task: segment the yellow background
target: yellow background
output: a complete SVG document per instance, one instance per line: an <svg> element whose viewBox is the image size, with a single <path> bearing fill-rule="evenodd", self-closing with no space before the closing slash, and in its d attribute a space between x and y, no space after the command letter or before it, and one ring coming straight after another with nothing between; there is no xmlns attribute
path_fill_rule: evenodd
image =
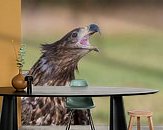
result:
<svg viewBox="0 0 163 130"><path fill-rule="evenodd" d="M18 71L16 67L15 56L15 55L12 43L11 41L14 40L15 45L17 49L21 41L21 0L0 0L0 87L3 86L11 86L11 79L12 79L14 75L16 75ZM19 124L20 122L20 109L19 111ZM20 104L19 105L20 107Z"/></svg>

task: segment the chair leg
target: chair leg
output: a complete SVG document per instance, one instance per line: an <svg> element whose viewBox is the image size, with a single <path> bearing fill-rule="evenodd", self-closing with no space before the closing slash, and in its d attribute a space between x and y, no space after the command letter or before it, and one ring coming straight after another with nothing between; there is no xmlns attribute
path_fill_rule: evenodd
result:
<svg viewBox="0 0 163 130"><path fill-rule="evenodd" d="M91 114L90 109L87 109L89 120L91 126L91 130L95 130L95 128Z"/></svg>
<svg viewBox="0 0 163 130"><path fill-rule="evenodd" d="M148 117L149 126L150 130L154 130L153 123L151 115L150 117Z"/></svg>
<svg viewBox="0 0 163 130"><path fill-rule="evenodd" d="M133 125L134 121L134 117L132 116L130 116L129 125L128 126L128 130L132 130Z"/></svg>
<svg viewBox="0 0 163 130"><path fill-rule="evenodd" d="M66 130L69 130L70 128L70 126L73 114L74 111L72 110L70 110L70 118L66 127Z"/></svg>

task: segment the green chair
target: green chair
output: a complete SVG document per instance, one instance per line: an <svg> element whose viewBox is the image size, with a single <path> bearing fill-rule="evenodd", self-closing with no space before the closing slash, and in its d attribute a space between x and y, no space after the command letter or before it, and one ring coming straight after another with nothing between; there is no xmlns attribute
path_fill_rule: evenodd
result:
<svg viewBox="0 0 163 130"><path fill-rule="evenodd" d="M88 114L89 122L91 126L91 130L95 130L95 128L93 122L93 121L90 110L91 109L95 107L93 102L92 97L67 97L66 103L65 106L66 108L70 109L70 117L68 121L68 123L66 127L66 130L69 130L70 128L71 121L74 113L77 110L86 110ZM70 83L70 87L88 87L88 85L86 81L81 79L75 79L77 80L72 80Z"/></svg>

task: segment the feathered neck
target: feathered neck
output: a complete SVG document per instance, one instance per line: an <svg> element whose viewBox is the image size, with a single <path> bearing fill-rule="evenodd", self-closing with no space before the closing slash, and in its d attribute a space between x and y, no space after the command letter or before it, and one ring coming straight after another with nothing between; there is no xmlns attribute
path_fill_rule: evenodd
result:
<svg viewBox="0 0 163 130"><path fill-rule="evenodd" d="M73 79L75 79L75 70L79 70L77 68L78 60L79 62L80 58L78 55L74 54L72 50L70 51L63 48L62 49L58 47L56 42L54 47L54 45L52 44L47 45L43 45L42 55L40 58L31 69L30 68L29 74L33 76L34 80L34 85L46 85L55 86L53 85L62 86L67 84L65 83L67 83Z"/></svg>

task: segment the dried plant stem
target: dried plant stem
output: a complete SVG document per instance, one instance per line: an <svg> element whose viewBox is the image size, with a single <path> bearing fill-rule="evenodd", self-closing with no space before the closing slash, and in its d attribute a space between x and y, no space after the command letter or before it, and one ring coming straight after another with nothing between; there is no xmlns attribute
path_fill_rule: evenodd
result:
<svg viewBox="0 0 163 130"><path fill-rule="evenodd" d="M14 49L14 53L17 60L18 56L17 58L17 53L15 52L17 52L16 49L15 45L14 44L14 40L12 40L12 45Z"/></svg>

